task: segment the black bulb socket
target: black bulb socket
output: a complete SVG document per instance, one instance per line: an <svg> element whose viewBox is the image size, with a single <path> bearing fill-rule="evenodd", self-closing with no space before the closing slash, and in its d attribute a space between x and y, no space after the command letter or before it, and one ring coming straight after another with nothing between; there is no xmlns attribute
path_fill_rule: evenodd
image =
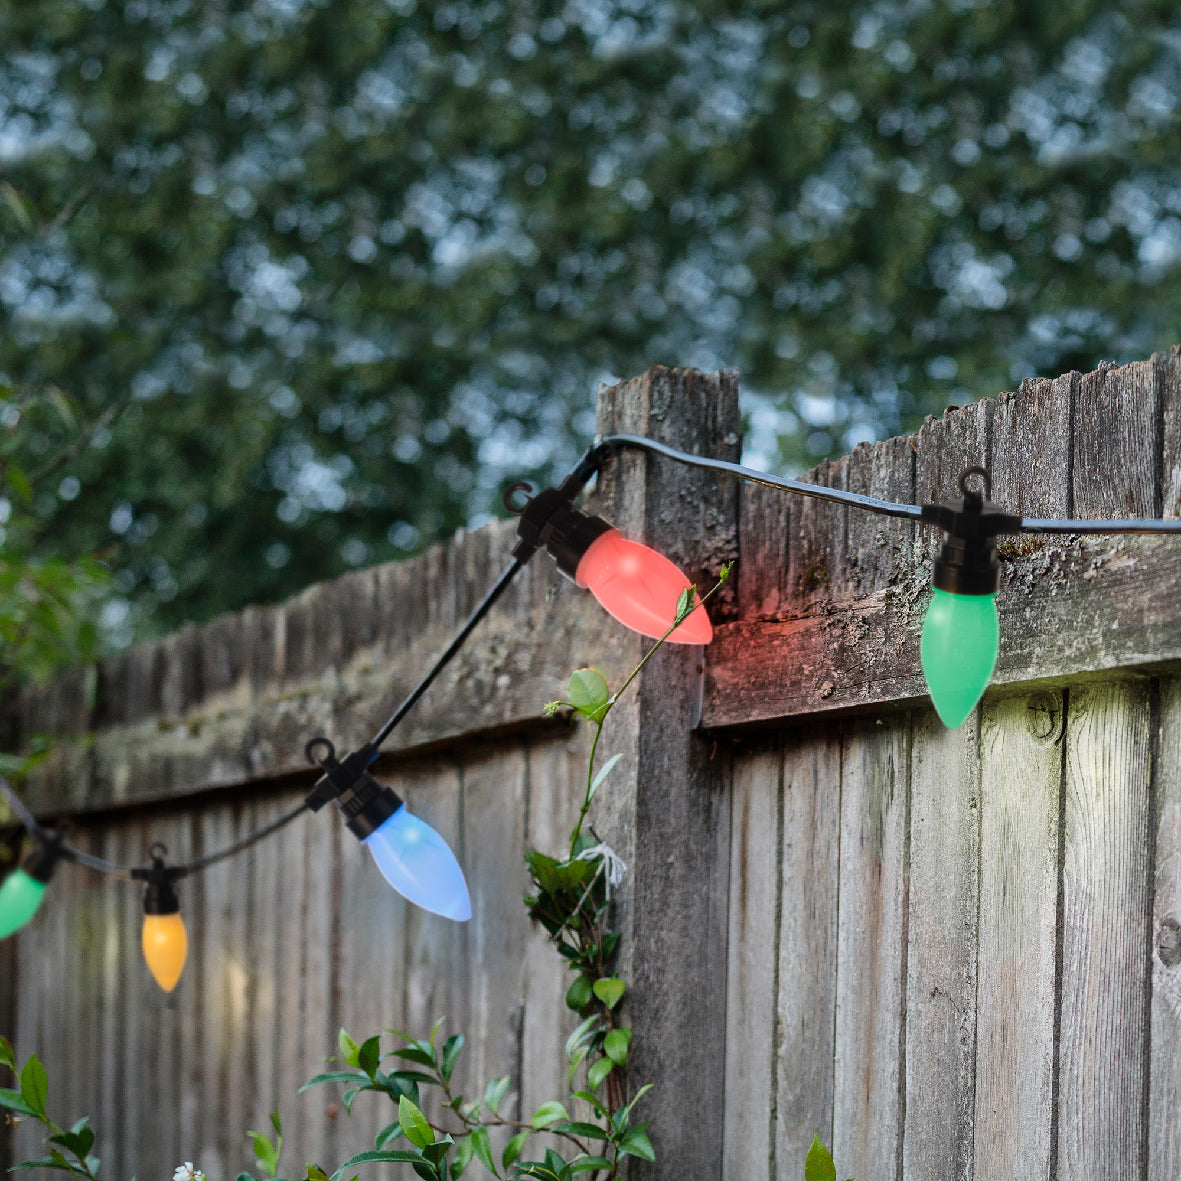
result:
<svg viewBox="0 0 1181 1181"><path fill-rule="evenodd" d="M999 506L965 489L964 480L969 473L960 479L964 498L946 503L922 505L922 521L940 526L946 534L942 548L933 565L932 586L942 591L964 595L993 595L999 590L1001 569L996 553L996 535L1019 532L1022 518L1007 513Z"/></svg>
<svg viewBox="0 0 1181 1181"><path fill-rule="evenodd" d="M324 739L317 739L308 744L309 758L317 747L326 748L326 752L313 759L325 772L306 799L311 810L317 811L330 800L343 816L349 829L362 842L404 805L403 801L392 789L379 783L366 770L377 759L378 751L370 742L338 761L331 743Z"/></svg>
<svg viewBox="0 0 1181 1181"><path fill-rule="evenodd" d="M572 502L583 484L569 479L559 488L546 488L530 498L520 512L518 527L518 541L512 552L514 558L522 562L526 561L542 546L555 560L562 574L573 580L582 557L596 539L613 528L608 522L574 507Z"/></svg>
<svg viewBox="0 0 1181 1181"><path fill-rule="evenodd" d="M63 847L64 834L45 830L38 838L36 842L21 859L19 866L29 877L44 884L50 881L58 863L65 855Z"/></svg>
<svg viewBox="0 0 1181 1181"><path fill-rule="evenodd" d="M145 916L178 914L180 910L179 901L173 882L175 875L164 866L162 862L157 862L149 872L143 896L143 912Z"/></svg>

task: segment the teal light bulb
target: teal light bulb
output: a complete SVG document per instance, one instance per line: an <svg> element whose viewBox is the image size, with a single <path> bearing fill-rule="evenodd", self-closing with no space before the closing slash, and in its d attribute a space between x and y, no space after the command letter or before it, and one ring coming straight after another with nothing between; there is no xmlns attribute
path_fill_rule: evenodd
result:
<svg viewBox="0 0 1181 1181"><path fill-rule="evenodd" d="M921 662L931 697L940 718L948 728L958 728L974 709L993 673L999 648L999 624L994 594L960 594L934 589L923 627L921 641Z"/></svg>
<svg viewBox="0 0 1181 1181"><path fill-rule="evenodd" d="M41 902L46 889L46 883L33 877L22 868L16 868L0 886L0 939L8 937L27 923L33 916Z"/></svg>

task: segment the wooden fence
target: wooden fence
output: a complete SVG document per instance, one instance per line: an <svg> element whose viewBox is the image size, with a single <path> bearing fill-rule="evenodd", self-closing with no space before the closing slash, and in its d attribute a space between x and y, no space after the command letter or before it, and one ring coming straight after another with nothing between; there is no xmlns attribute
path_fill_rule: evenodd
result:
<svg viewBox="0 0 1181 1181"><path fill-rule="evenodd" d="M917 653L935 531L628 454L604 472L595 494L606 516L666 552L702 582L733 556L740 560L710 648L662 651L613 714L603 742L625 756L604 793L595 826L631 867L618 901L635 1042L631 1076L658 1084L644 1101L660 1161L632 1170L640 1178L799 1178L813 1133L832 1143L840 1175L867 1181L1110 1177L1172 1181L1181 1175L1181 571L1177 539L1020 537L1002 542L1001 652L994 686L961 730L945 731L925 698ZM294 1160L336 1164L389 1114L355 1107L351 1121L328 1091L293 1092L333 1049L336 1028L426 1027L437 1014L470 1033L469 1079L511 1072L521 1113L563 1089L564 978L520 911L523 848L556 846L573 813L585 736L538 713L576 665L592 662L617 680L642 648L537 559L409 722L379 771L458 847L473 890L474 920L462 929L412 910L395 898L332 817L309 817L251 853L183 885L193 958L173 999L163 999L139 962L136 892L66 868L36 922L16 940L15 966L0 997L19 1049L46 1057L57 1110L96 1117L110 1177L160 1177L188 1158L223 1178L251 1162L243 1130L282 1110ZM497 525L418 558L314 588L290 603L222 619L65 678L24 703L25 732L52 730L65 739L30 793L42 815L73 815L86 848L135 861L159 838L179 857L221 845L287 807L308 787L301 746L317 732L344 743L365 737L503 565L511 538ZM1181 351L1136 364L1033 382L817 469L817 482L909 502L949 497L964 465L988 465L995 499L1028 516L1113 516L1181 514ZM657 369L599 394L599 429L642 433L702 455L739 456L735 375Z"/></svg>

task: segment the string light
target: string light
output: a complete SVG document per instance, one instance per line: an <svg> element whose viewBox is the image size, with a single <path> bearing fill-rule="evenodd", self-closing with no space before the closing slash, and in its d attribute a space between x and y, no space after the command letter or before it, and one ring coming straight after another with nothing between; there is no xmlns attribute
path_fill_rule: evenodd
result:
<svg viewBox="0 0 1181 1181"><path fill-rule="evenodd" d="M307 744L307 758L325 771L306 801L314 812L331 801L343 815L350 831L368 848L383 875L392 887L417 906L461 923L472 917L470 898L463 872L449 846L431 826L408 811L400 797L391 789L378 783L367 771L379 753L371 743L338 761L331 741L318 737Z"/></svg>
<svg viewBox="0 0 1181 1181"><path fill-rule="evenodd" d="M187 956L188 944L187 932L180 914L179 902L173 883L182 873L181 869L166 867L162 854L168 850L158 843L151 850L153 867L143 872L146 879L143 902L144 918L141 936L142 951L149 970L163 991L171 993L180 979Z"/></svg>
<svg viewBox="0 0 1181 1181"><path fill-rule="evenodd" d="M0 886L0 939L7 938L29 922L41 905L49 882L63 853L64 833L37 829L34 847L26 853L19 865Z"/></svg>
<svg viewBox="0 0 1181 1181"><path fill-rule="evenodd" d="M678 600L691 584L684 574L662 554L626 537L606 521L573 507L572 501L585 483L574 474L558 488L548 488L534 494L518 509L511 501L512 492L531 486L517 482L505 494L506 508L519 515L518 542L512 555L524 562L541 546L554 558L560 572L580 587L588 590L612 617L642 635L657 638L665 634L676 619ZM703 605L698 605L668 638L672 642L707 645L712 639L713 629Z"/></svg>
<svg viewBox="0 0 1181 1181"><path fill-rule="evenodd" d="M674 621L677 603L690 581L661 554L627 538L605 521L575 508L573 501L615 450L636 449L761 485L850 507L939 526L946 533L943 547L934 564L932 599L925 616L920 647L923 669L937 712L946 725L957 727L971 713L992 676L1000 643L996 604L1000 575L994 540L1001 533L1072 534L1181 534L1181 520L1141 519L1097 520L1023 518L1009 515L987 499L992 490L986 469L971 467L960 477L961 500L939 505L905 504L771 475L733 463L691 455L642 436L620 434L598 439L559 487L536 492L519 508L510 498L529 484L516 482L505 492L505 507L521 518L511 561L438 658L370 742L338 762L332 742L318 737L307 744L307 757L324 772L300 806L226 848L186 864L168 867L155 851L151 867L121 866L71 847L60 832L41 827L1 777L0 793L35 840L34 847L0 886L0 939L16 933L36 914L58 861L67 860L123 881L146 881L142 941L145 960L161 988L171 992L180 978L187 953L187 936L172 883L251 847L310 810L332 801L393 887L418 906L461 922L471 917L471 901L461 867L445 840L367 772L383 743L452 658L538 548L545 548L565 575L591 592L611 615L643 635L660 636ZM712 624L700 605L670 637L674 642L704 644L712 638ZM973 474L984 479L983 495L966 487Z"/></svg>

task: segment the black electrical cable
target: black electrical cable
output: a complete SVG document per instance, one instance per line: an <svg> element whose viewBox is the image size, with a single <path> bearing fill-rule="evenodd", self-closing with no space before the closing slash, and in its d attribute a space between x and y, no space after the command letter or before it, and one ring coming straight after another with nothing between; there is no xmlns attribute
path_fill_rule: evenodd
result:
<svg viewBox="0 0 1181 1181"><path fill-rule="evenodd" d="M228 847L189 862L170 866L169 874L178 879L197 872L247 849L288 824L309 808L304 800L295 808L268 825L244 837ZM65 859L118 880L129 881L143 880L147 870L143 868L118 864L75 848L67 843L62 843L61 852ZM52 835L36 820L4 779L0 777L0 792L23 825L35 839L44 842Z"/></svg>
<svg viewBox="0 0 1181 1181"><path fill-rule="evenodd" d="M601 448L619 449L632 448L664 456L682 464L733 475L749 482L895 517L922 519L922 506L899 503L784 477L778 477L733 463L693 455L641 436L626 434L604 436L598 441ZM1181 534L1181 519L1051 519L1023 517L1014 532L1033 533L1084 533Z"/></svg>

